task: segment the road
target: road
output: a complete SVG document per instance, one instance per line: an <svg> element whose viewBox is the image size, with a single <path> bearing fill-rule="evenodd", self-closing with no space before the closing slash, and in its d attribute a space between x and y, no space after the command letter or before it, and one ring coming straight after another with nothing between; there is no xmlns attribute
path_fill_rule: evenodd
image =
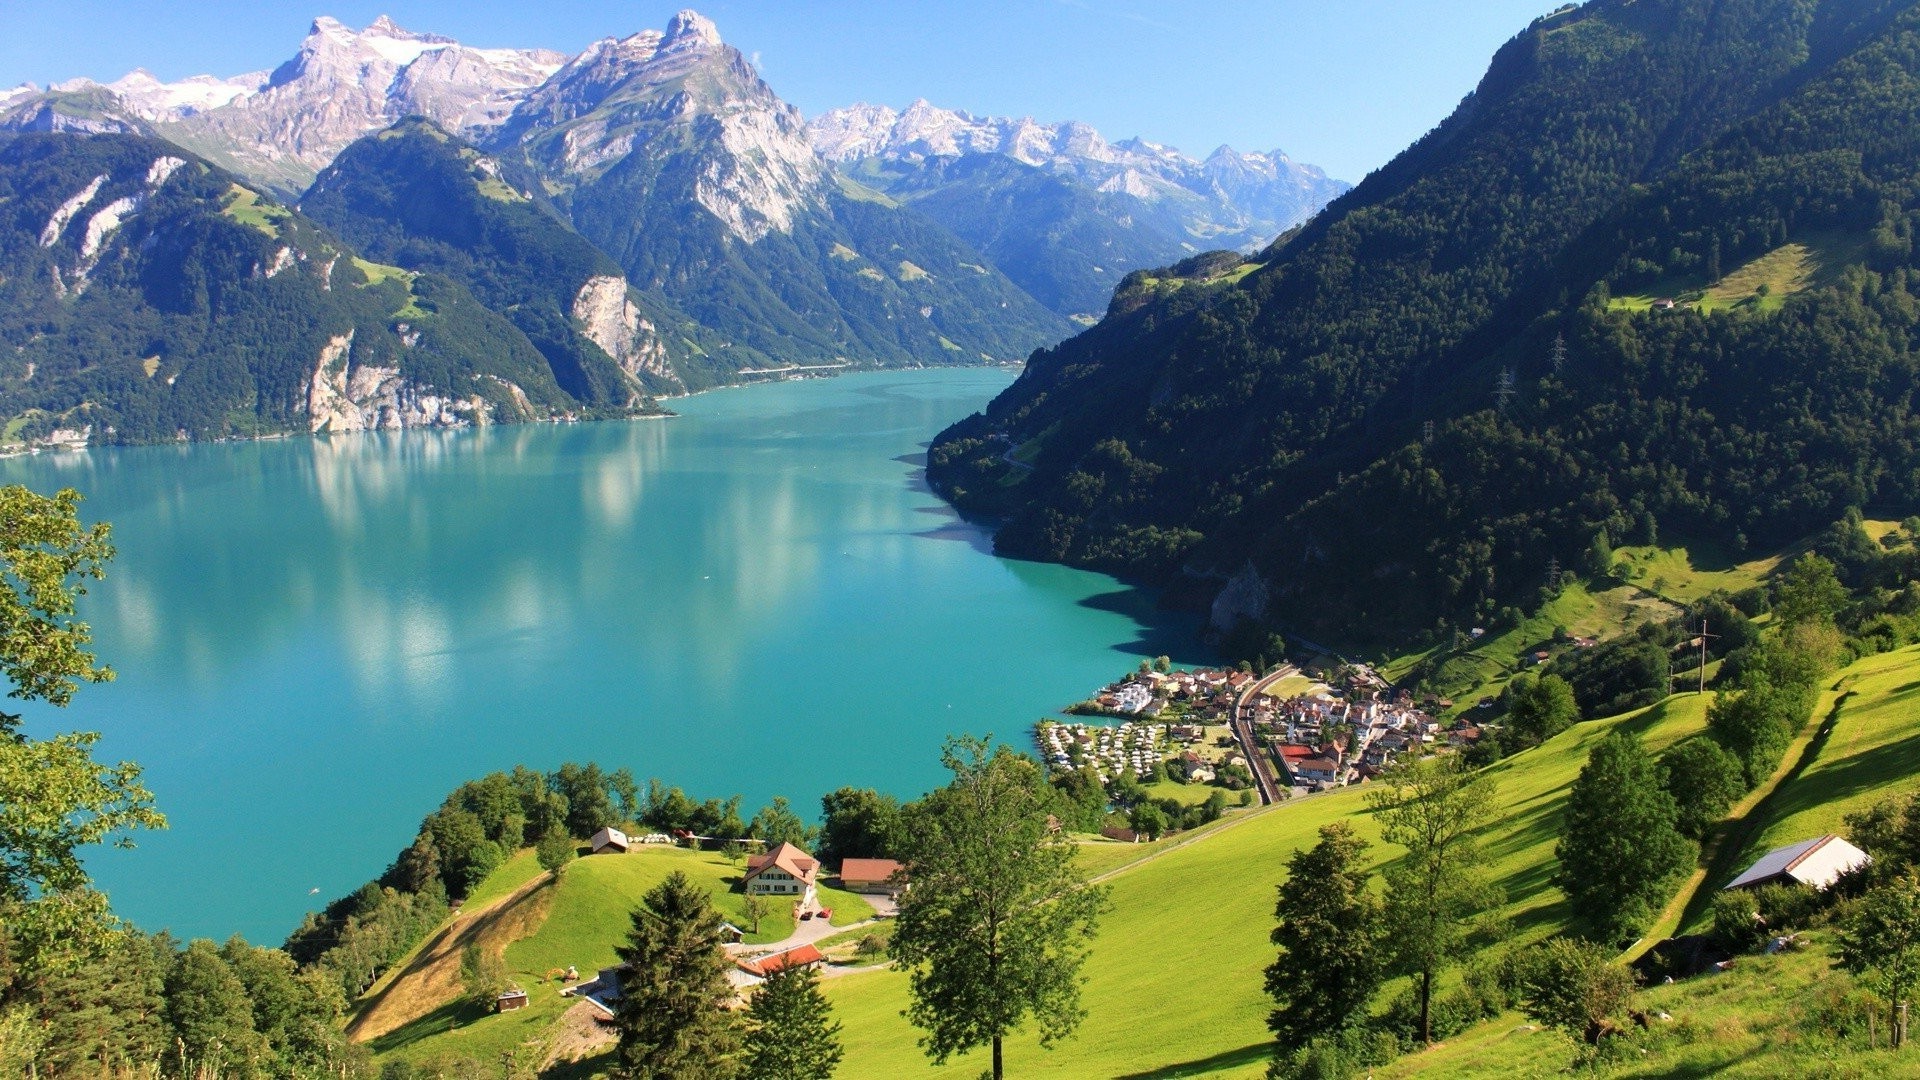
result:
<svg viewBox="0 0 1920 1080"><path fill-rule="evenodd" d="M1296 673L1298 669L1291 665L1283 664L1272 672L1255 681L1236 699L1233 710L1232 729L1253 774L1263 804L1274 805L1282 801L1282 787L1269 758L1257 745L1252 726L1252 703L1272 684Z"/></svg>

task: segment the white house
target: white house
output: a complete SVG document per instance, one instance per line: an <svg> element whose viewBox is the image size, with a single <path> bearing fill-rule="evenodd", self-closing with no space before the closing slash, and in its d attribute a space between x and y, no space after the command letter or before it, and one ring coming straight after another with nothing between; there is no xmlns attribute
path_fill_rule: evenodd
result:
<svg viewBox="0 0 1920 1080"><path fill-rule="evenodd" d="M1803 884L1822 891L1842 874L1871 862L1871 857L1838 835L1830 834L1770 851L1730 883L1724 889L1755 888L1771 884Z"/></svg>
<svg viewBox="0 0 1920 1080"><path fill-rule="evenodd" d="M609 852L624 853L630 850L632 843L628 836L621 831L610 827L603 827L591 837L589 843L592 854L600 854Z"/></svg>
<svg viewBox="0 0 1920 1080"><path fill-rule="evenodd" d="M813 898L819 863L797 846L783 842L764 854L749 857L742 883L745 893L757 895L792 895L806 903Z"/></svg>

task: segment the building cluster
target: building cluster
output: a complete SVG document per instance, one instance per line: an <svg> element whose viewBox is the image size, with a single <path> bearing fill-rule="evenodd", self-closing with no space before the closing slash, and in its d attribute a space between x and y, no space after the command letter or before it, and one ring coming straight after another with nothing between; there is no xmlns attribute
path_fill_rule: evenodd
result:
<svg viewBox="0 0 1920 1080"><path fill-rule="evenodd" d="M1255 703L1249 716L1255 740L1271 757L1283 782L1300 791L1318 791L1375 778L1402 755L1464 748L1481 738L1479 728L1463 723L1446 730L1426 709L1415 705L1410 695L1352 685L1345 689Z"/></svg>
<svg viewBox="0 0 1920 1080"><path fill-rule="evenodd" d="M1090 711L1118 716L1179 717L1222 723L1230 717L1236 697L1256 678L1249 673L1223 669L1198 669L1164 672L1150 670L1138 672L1104 688L1089 701Z"/></svg>

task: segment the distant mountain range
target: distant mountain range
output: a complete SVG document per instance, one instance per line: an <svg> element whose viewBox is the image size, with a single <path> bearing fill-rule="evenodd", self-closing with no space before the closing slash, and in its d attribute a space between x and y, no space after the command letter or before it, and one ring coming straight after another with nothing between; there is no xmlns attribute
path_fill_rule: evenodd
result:
<svg viewBox="0 0 1920 1080"><path fill-rule="evenodd" d="M520 253L484 240L464 261L496 269L453 273L523 331L537 308L570 327L543 331L549 360L584 331L583 315L636 327L625 345L595 345L646 395L679 393L776 367L1013 361L1093 320L1125 272L1212 247L1255 247L1303 219L1345 187L1280 155L1240 155L1224 148L1202 163L1140 140L1110 145L1085 125L978 119L918 103L903 114L861 105L806 123L697 12L681 12L662 30L599 40L573 58L547 50L477 49L380 19L359 30L319 17L293 58L270 71L163 82L141 69L107 84L84 79L0 92L0 132L160 138L283 207L308 209L353 252L408 272L440 273L473 236L449 231L444 202L480 207L441 160L422 122L478 157L482 190L525 207L512 216L583 238L622 279L573 310L549 296L529 306L495 286L529 276L508 266ZM395 129L404 139L333 169L358 142ZM8 378L0 366L0 412L9 409ZM576 404L603 408L612 400L588 394ZM427 176L454 187L425 190ZM212 418L184 425L195 436Z"/></svg>
<svg viewBox="0 0 1920 1080"><path fill-rule="evenodd" d="M808 123L816 149L854 179L923 211L984 252L1017 283L1053 310L1092 323L1125 273L1219 248L1256 249L1301 222L1350 187L1313 166L1296 163L1282 152L1242 154L1222 145L1203 162L1139 138L1112 144L1082 123L1041 124L1031 119L985 118L939 108L921 99L902 111L866 104L830 111Z"/></svg>

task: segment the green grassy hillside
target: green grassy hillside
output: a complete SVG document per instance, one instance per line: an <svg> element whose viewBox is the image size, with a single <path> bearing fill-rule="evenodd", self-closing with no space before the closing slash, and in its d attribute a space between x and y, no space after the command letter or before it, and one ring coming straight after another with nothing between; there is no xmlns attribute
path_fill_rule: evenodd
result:
<svg viewBox="0 0 1920 1080"><path fill-rule="evenodd" d="M1269 1052L1262 970L1273 958L1268 940L1275 889L1290 853L1315 841L1321 824L1351 818L1365 837L1378 836L1359 790L1350 789L1254 812L1207 839L1122 871L1111 879L1113 909L1104 919L1087 968L1087 1020L1076 1039L1047 1052L1030 1037L1008 1043L1008 1073L1023 1076L1258 1076ZM1680 697L1624 717L1584 724L1490 769L1499 786L1500 815L1482 834L1496 880L1508 893L1515 938L1538 937L1559 929L1564 917L1562 896L1549 882L1561 804L1592 746L1617 726L1636 731L1656 750L1704 727L1705 700ZM984 1063L969 1057L935 1070L915 1046L917 1034L899 1014L906 1004L906 977L895 971L849 975L827 984L844 1031L848 1052L840 1075L847 1078L925 1075L976 1076ZM1381 863L1395 852L1379 845L1371 853Z"/></svg>
<svg viewBox="0 0 1920 1080"><path fill-rule="evenodd" d="M1831 930L1809 933L1809 946L1799 953L1739 958L1731 972L1647 989L1640 1007L1669 1012L1673 1025L1650 1036L1646 1060L1627 1062L1612 1074L1624 1077L1669 1077L1705 1075L1867 1077L1920 1075L1920 1056L1872 1050L1853 980L1832 970ZM1861 660L1833 678L1816 714L1823 721L1813 735L1790 750L1779 786L1753 808L1749 840L1714 867L1700 887L1709 896L1728 876L1771 848L1843 828L1844 816L1911 786L1920 774L1920 742L1913 730L1920 680L1920 646ZM1401 1060L1376 1075L1457 1078L1556 1075L1565 1072L1573 1047L1562 1035L1530 1030L1522 1016L1508 1014L1470 1029L1442 1046Z"/></svg>

